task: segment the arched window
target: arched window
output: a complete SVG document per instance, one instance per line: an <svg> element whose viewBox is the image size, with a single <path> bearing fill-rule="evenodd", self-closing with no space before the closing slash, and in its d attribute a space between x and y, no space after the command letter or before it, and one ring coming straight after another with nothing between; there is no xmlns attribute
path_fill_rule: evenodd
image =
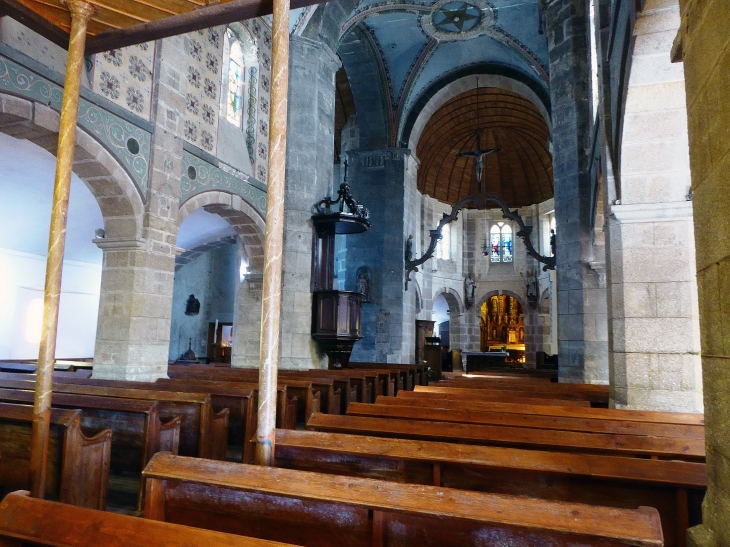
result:
<svg viewBox="0 0 730 547"><path fill-rule="evenodd" d="M228 65L228 87L226 111L226 116L229 121L239 126L241 125L243 110L244 66L243 54L241 44L230 29L226 33L230 47L230 51Z"/></svg>
<svg viewBox="0 0 730 547"><path fill-rule="evenodd" d="M450 224L445 224L442 230L442 239L438 241L436 248L436 258L439 259L450 260L451 256L450 252L451 248L450 243L451 243Z"/></svg>
<svg viewBox="0 0 730 547"><path fill-rule="evenodd" d="M513 262L513 234L511 226L504 222L498 222L491 227L490 232L490 261L494 263L501 262Z"/></svg>

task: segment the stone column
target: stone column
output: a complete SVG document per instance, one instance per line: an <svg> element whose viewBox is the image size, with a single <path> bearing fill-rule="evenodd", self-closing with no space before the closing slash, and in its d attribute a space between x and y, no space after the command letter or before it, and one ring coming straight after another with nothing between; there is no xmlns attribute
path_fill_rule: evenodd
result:
<svg viewBox="0 0 730 547"><path fill-rule="evenodd" d="M334 151L335 74L341 63L328 46L320 42L292 35L290 43L288 140L287 155L283 270L280 369L306 369L314 367L326 367L327 359L311 336L312 301L311 290L311 270L313 229L311 221L312 206L327 195L332 195Z"/></svg>
<svg viewBox="0 0 730 547"><path fill-rule="evenodd" d="M683 56L686 87L696 246L697 279L699 299L706 434L708 489L703 505L703 524L690 530L689 545L696 547L717 547L730 545L730 349L730 236L730 193L727 188L730 175L730 74L727 68L730 64L730 11L725 0L707 0L700 2L681 0L682 22L676 45L678 57Z"/></svg>
<svg viewBox="0 0 730 547"><path fill-rule="evenodd" d="M234 311L233 328L234 330L231 367L250 368L259 368L262 292L263 274L250 273L238 285L236 293L236 307Z"/></svg>
<svg viewBox="0 0 730 547"><path fill-rule="evenodd" d="M604 383L608 381L605 281L599 271L594 271L593 228L590 222L592 202L591 197L591 182L588 171L589 151L592 125L587 0L553 0L546 3L546 22L550 68L552 116L552 130L557 246L556 252L557 260L559 375L561 381Z"/></svg>
<svg viewBox="0 0 730 547"><path fill-rule="evenodd" d="M416 313L415 284L410 284L407 292L404 288L404 270L405 242L409 235L414 235L413 254L419 257L421 253L417 244L418 221L421 200L416 189L416 166L407 149L388 148L384 149L352 151L348 153L353 194L370 209L372 226L367 232L347 237L347 271L350 278L345 288L354 287L354 274L360 266L368 266L371 272L371 301L363 305L362 318L362 331L364 338L354 346L352 360L400 363L411 363L415 357L415 321Z"/></svg>
<svg viewBox="0 0 730 547"><path fill-rule="evenodd" d="M157 42L153 104L155 109L153 116L156 126L152 141L149 188L145 205L143 235L136 239L103 239L95 241L104 252L99 315L93 374L94 378L151 381L166 376L169 344L176 247L177 219L182 165L185 79L181 70L186 66L182 35Z"/></svg>
<svg viewBox="0 0 730 547"><path fill-rule="evenodd" d="M698 316L692 202L688 200L690 176L684 77L681 64L671 65L670 52L680 22L679 5L655 0L647 0L643 12L638 15L634 31L635 41L623 123L620 194L610 208L608 219L608 240L611 251L610 319L610 364L612 375L612 402L616 407L681 412L697 412L702 410L699 321Z"/></svg>

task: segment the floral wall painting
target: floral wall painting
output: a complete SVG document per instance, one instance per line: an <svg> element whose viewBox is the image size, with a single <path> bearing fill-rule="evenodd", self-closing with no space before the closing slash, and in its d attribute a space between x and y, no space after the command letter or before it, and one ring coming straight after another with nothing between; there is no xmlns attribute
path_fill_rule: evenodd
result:
<svg viewBox="0 0 730 547"><path fill-rule="evenodd" d="M154 65L154 43L150 42L119 49L115 49L96 55L93 62L91 79L93 90L120 106L147 120L150 119L151 98L153 78L152 72Z"/></svg>

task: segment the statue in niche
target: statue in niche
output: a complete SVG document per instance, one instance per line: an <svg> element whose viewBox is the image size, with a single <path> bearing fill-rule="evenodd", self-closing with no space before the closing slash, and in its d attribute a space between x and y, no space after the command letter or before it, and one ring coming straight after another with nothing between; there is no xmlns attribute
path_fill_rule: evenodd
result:
<svg viewBox="0 0 730 547"><path fill-rule="evenodd" d="M363 294L362 302L370 302L370 271L368 267L364 266L358 269L356 275L356 280L355 291Z"/></svg>
<svg viewBox="0 0 730 547"><path fill-rule="evenodd" d="M467 308L471 307L474 301L475 292L476 286L476 282L474 279L473 274L469 274L469 276L465 279L464 283L465 289L465 303Z"/></svg>
<svg viewBox="0 0 730 547"><path fill-rule="evenodd" d="M550 244L552 256L556 256L556 237L555 230L551 228Z"/></svg>
<svg viewBox="0 0 730 547"><path fill-rule="evenodd" d="M410 263L413 259L413 236L409 235L406 241L405 248L405 260Z"/></svg>
<svg viewBox="0 0 730 547"><path fill-rule="evenodd" d="M198 315L200 310L200 304L199 300L194 297L194 294L190 294L188 299L186 305L185 315L189 315L190 316L194 315Z"/></svg>

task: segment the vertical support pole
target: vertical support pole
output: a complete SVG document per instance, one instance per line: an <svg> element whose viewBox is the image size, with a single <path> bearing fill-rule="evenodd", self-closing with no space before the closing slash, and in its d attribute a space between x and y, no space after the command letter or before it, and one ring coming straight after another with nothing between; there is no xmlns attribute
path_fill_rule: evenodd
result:
<svg viewBox="0 0 730 547"><path fill-rule="evenodd" d="M56 169L44 294L44 311L35 390L30 464L31 496L39 498L44 497L52 388L52 378L55 354L67 217L68 203L75 143L81 77L84 64L84 52L88 20L95 10L91 4L81 0L69 0L66 4L71 14L71 30L61 112Z"/></svg>
<svg viewBox="0 0 730 547"><path fill-rule="evenodd" d="M289 46L289 0L274 0L273 7L272 89L271 96L269 168L267 190L267 210L265 244L264 248L265 258L263 286L260 355L258 415L255 461L258 465L272 465L274 456L280 323L283 255L283 232L285 187Z"/></svg>

